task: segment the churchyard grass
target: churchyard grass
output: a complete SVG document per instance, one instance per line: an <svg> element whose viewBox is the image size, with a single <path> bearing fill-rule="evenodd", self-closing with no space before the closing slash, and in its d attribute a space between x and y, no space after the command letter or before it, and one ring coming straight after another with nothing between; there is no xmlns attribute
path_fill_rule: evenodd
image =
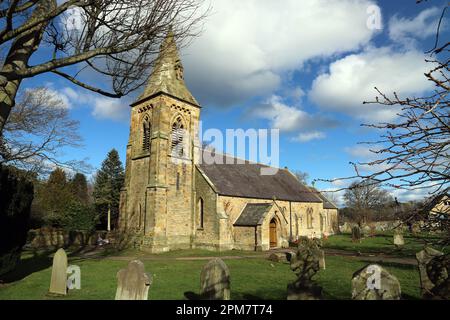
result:
<svg viewBox="0 0 450 320"><path fill-rule="evenodd" d="M230 270L231 278L231 299L286 299L286 288L288 283L293 281L295 277L288 264L271 262L262 257L231 259L224 260ZM189 291L199 293L200 287L200 273L207 260L176 260L171 257L164 258L164 255L151 255L158 260L143 260L146 272L153 273L154 280L149 292L149 299L184 299L184 292ZM67 296L61 299L114 299L117 282L116 277L117 271L127 266L128 260L111 258L89 259L73 257L69 257L69 264L79 265L81 269L81 290L71 290ZM0 286L0 299L57 299L46 295L49 287L51 274L51 264L42 256L35 257L28 255L16 271L16 279L11 275L15 281ZM368 264L361 259L337 256L328 256L327 261L327 269L319 272L316 279L324 289L326 299L351 299L351 279L353 273ZM415 265L409 265L381 263L386 269L398 278L401 284L403 297L409 299L419 299L419 274ZM39 268L32 262L36 259L43 265ZM235 251L244 257L249 252ZM194 250L191 254L201 253ZM51 261L51 256L46 258ZM217 255L210 252L209 255Z"/></svg>
<svg viewBox="0 0 450 320"><path fill-rule="evenodd" d="M343 250L349 253L356 253L356 252L372 254L384 254L399 257L408 257L415 258L415 254L421 250L422 250L426 242L430 242L432 240L438 240L440 237L428 235L414 236L408 233L404 234L405 245L400 249L395 248L393 241L393 234L388 232L389 233L378 234L372 237L364 237L360 243L352 241L350 234L343 234L331 236L326 240L323 243L325 249L334 249ZM444 252L450 252L448 247L435 246L435 248Z"/></svg>

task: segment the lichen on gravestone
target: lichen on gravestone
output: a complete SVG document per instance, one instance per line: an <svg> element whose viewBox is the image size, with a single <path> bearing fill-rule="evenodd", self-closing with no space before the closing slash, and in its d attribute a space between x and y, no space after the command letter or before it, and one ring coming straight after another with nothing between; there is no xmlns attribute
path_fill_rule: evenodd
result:
<svg viewBox="0 0 450 320"><path fill-rule="evenodd" d="M450 272L450 256L440 251L436 250L426 245L424 249L416 254L419 269L421 286L421 290L423 298L430 299L450 299L450 280L449 276Z"/></svg>
<svg viewBox="0 0 450 320"><path fill-rule="evenodd" d="M201 299L208 300L230 300L230 275L229 270L225 263L221 259L215 258L207 263L203 268L201 272L200 280L201 284L201 291L200 295Z"/></svg>
<svg viewBox="0 0 450 320"><path fill-rule="evenodd" d="M117 274L118 283L116 293L115 300L148 300L148 292L150 287L152 283L152 278L150 274L145 273L145 269L144 264L138 260L134 260L129 262L128 266L125 268L120 270Z"/></svg>
<svg viewBox="0 0 450 320"><path fill-rule="evenodd" d="M321 265L320 261L323 256L323 252L320 248L320 241L316 239L309 239L305 237L300 238L296 254L291 258L290 265L292 271L296 274L297 278L293 283L288 284L288 300L314 300L321 299L322 295L322 288L316 284L313 278L320 269Z"/></svg>
<svg viewBox="0 0 450 320"><path fill-rule="evenodd" d="M357 300L399 300L401 297L401 289L400 284L397 278L389 273L389 272L380 266L375 264L370 264L354 273L352 279L352 299Z"/></svg>

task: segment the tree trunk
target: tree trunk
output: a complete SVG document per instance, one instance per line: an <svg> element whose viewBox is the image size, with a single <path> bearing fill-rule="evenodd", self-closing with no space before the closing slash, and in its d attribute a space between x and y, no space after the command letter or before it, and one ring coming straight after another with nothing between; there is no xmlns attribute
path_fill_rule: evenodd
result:
<svg viewBox="0 0 450 320"><path fill-rule="evenodd" d="M41 42L44 31L48 23L42 23L16 37L11 46L0 73L0 136L11 111L15 104L15 98L23 78L17 77L17 71L24 70L28 67L28 63L31 56L38 48ZM56 7L56 0L44 0L39 2L39 3L26 23L41 16L43 12L48 12Z"/></svg>

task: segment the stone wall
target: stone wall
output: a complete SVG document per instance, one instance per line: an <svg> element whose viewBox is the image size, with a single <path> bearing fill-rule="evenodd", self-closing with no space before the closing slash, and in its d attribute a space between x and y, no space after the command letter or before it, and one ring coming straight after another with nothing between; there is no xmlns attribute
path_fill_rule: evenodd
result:
<svg viewBox="0 0 450 320"><path fill-rule="evenodd" d="M362 230L365 234L369 234L372 230L376 232L381 232L388 231L392 230L402 222L400 221L380 221L376 222L373 222L365 224L362 225ZM339 231L342 233L351 233L352 227L356 226L357 224L358 223L346 222L345 223L339 226Z"/></svg>
<svg viewBox="0 0 450 320"><path fill-rule="evenodd" d="M302 203L277 200L273 210L278 211L281 218L279 219L288 223L278 223L283 229L277 230L280 237L278 247L286 246L292 229L292 239L296 239L301 236L316 237L320 238L322 235L320 220L320 214L324 212L323 203ZM228 227L232 233L232 238L236 240L236 231L238 227L234 227L234 223L238 218L247 204L248 203L272 203L274 200L247 198L241 198L225 196L218 196L218 203L224 208L224 212L228 218L227 221ZM269 228L270 218L260 228L262 243L258 245L262 246L262 250L267 250L269 241ZM309 229L307 225L306 212L310 207L312 210L312 225ZM241 233L238 238L241 239L242 235L242 231L237 231ZM234 243L233 246L236 247L241 245ZM251 237L254 244L255 238ZM246 245L249 242L245 241Z"/></svg>
<svg viewBox="0 0 450 320"><path fill-rule="evenodd" d="M215 192L203 176L198 169L196 169L195 176L196 187L195 196L195 208L193 238L193 247L207 249L218 249L219 245L220 225L220 218L217 211L217 197ZM200 199L203 199L203 229L200 225Z"/></svg>
<svg viewBox="0 0 450 320"><path fill-rule="evenodd" d="M257 231L255 227L242 227L238 226L240 227L234 227L234 248L238 250L255 250L255 240L258 236L256 235Z"/></svg>
<svg viewBox="0 0 450 320"><path fill-rule="evenodd" d="M27 246L36 249L52 249L72 246L81 247L85 246L96 245L99 235L103 239L107 238L107 231L95 231L90 233L83 231L76 231L68 232L61 229L53 228L41 228L39 229L35 229L28 232ZM113 240L108 238L111 242Z"/></svg>

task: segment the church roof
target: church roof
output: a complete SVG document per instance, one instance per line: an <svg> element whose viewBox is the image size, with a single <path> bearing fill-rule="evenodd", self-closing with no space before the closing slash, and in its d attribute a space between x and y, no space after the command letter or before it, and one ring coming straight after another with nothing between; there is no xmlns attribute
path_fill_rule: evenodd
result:
<svg viewBox="0 0 450 320"><path fill-rule="evenodd" d="M338 209L336 205L327 198L320 192L316 189L311 187L311 190L316 193L316 195L320 197L323 202L323 208L326 209Z"/></svg>
<svg viewBox="0 0 450 320"><path fill-rule="evenodd" d="M239 217L234 224L234 226L254 226L261 225L265 216L270 210L274 203L250 203L246 205L246 206Z"/></svg>
<svg viewBox="0 0 450 320"><path fill-rule="evenodd" d="M216 163L210 164L203 159L202 163L197 165L200 170L212 183L218 194L228 196L262 199L273 199L297 202L313 202L320 203L323 201L318 196L307 187L298 181L295 176L285 169L279 169L274 175L261 175L261 169L270 167L259 163L254 163L231 157L227 155L219 155L223 158L220 164ZM206 151L201 154L205 157ZM242 164L236 161L244 162Z"/></svg>
<svg viewBox="0 0 450 320"><path fill-rule="evenodd" d="M159 55L155 62L155 65L145 88L143 92L132 105L133 105L159 94L163 93L196 106L201 106L192 95L186 86L183 75L183 67L180 59L173 32L170 31L161 46Z"/></svg>

